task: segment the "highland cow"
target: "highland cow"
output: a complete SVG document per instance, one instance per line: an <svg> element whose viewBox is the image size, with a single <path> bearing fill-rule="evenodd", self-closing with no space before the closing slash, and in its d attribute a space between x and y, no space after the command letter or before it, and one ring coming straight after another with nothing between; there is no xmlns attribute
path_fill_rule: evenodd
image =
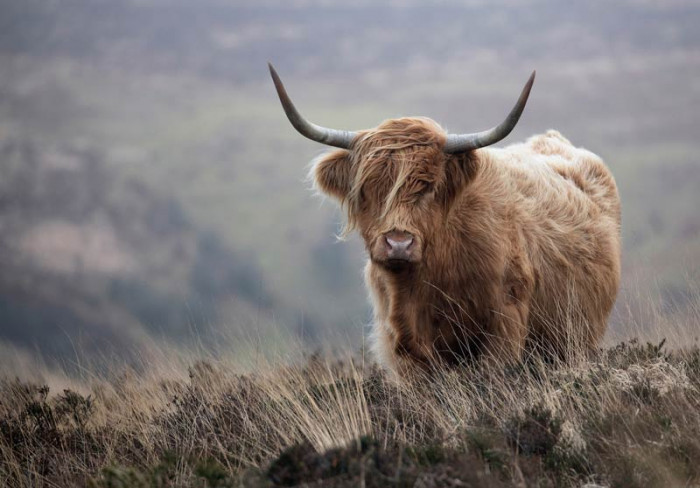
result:
<svg viewBox="0 0 700 488"><path fill-rule="evenodd" d="M364 274L374 307L373 348L380 362L401 375L416 365L428 366L457 364L481 356L507 362L521 361L526 351L540 351L551 357L566 359L580 352L594 350L605 332L608 317L616 297L620 278L620 201L613 176L602 160L591 152L574 146L554 129L507 148L487 148L507 136L519 120L534 81L534 71L509 116L496 128L475 134L448 134L431 119L410 117L387 120L374 129L352 132L324 128L306 121L294 107L273 67L269 68L284 109L292 125L305 137L338 148L322 155L315 163L311 173L318 189L339 201L347 213L346 233L358 230L369 254Z"/></svg>

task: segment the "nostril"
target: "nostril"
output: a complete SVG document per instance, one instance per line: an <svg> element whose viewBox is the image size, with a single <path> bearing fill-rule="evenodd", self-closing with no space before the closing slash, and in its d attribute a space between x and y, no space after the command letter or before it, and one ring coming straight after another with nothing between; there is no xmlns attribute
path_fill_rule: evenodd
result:
<svg viewBox="0 0 700 488"><path fill-rule="evenodd" d="M384 236L385 245L386 244L388 249L391 250L394 248L395 242L395 241L390 238L386 236Z"/></svg>

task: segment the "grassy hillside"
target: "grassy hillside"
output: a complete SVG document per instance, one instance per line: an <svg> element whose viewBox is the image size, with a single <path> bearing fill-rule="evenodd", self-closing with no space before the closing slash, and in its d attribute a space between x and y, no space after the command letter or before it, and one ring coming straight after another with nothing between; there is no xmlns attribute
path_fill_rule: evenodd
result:
<svg viewBox="0 0 700 488"><path fill-rule="evenodd" d="M203 486L580 486L585 483L615 487L695 486L700 480L700 350L696 347L670 351L660 344L630 342L604 349L594 358L563 366L544 365L534 359L520 367L505 369L484 364L472 369L441 370L407 383L397 383L359 356L341 360L316 354L295 365L271 367L258 362L254 372L246 373L224 361L208 360L192 363L186 375L170 364L164 369L151 362L140 375L127 369L108 378L92 376L87 370L84 382L56 391L43 384L9 379L0 380L0 483L8 487L73 485L102 487Z"/></svg>
<svg viewBox="0 0 700 488"><path fill-rule="evenodd" d="M213 325L221 314L236 311L236 319L241 325L255 315L265 324L274 304L262 282L259 268L244 255L238 255L226 248L218 237L201 231L185 216L178 202L153 192L139 180L115 173L97 153L67 144L49 144L18 137L0 140L0 187L2 242L0 246L0 314L2 321L0 340L24 350L35 350L44 356L61 361L79 354L86 357L115 354L125 358L137 358L147 341L154 336L173 344L182 343L185 337L194 335L190 321L197 323L200 341L213 341Z"/></svg>

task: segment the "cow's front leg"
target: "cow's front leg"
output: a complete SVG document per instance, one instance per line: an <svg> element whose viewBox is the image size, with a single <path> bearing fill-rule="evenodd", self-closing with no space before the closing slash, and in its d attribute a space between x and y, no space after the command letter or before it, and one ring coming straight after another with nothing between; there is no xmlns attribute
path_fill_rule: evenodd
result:
<svg viewBox="0 0 700 488"><path fill-rule="evenodd" d="M387 321L379 321L374 322L371 337L371 343L374 354L381 365L394 374L394 378L403 380L410 379L418 379L424 376L431 363L428 358L429 354L424 348L418 349L411 343L405 343L396 333L396 329Z"/></svg>
<svg viewBox="0 0 700 488"><path fill-rule="evenodd" d="M517 363L522 360L528 331L529 303L529 296L519 284L510 283L505 287L501 302L491 311L490 327L485 332L485 350L487 355L506 363Z"/></svg>

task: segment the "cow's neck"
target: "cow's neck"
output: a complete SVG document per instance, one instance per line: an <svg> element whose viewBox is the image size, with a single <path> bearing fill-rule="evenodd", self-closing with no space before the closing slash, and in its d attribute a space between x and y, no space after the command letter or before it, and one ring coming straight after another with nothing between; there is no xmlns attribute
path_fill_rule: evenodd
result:
<svg viewBox="0 0 700 488"><path fill-rule="evenodd" d="M442 279L438 282L425 273L416 271L391 275L389 314L389 319L397 339L397 352L409 354L420 360L426 360L439 349L449 350L449 347L441 347L440 343L450 343L456 340L462 340L469 334L463 334L463 328L455 326L474 320L474 305L468 300L469 292L465 301L464 289L459 290L459 284Z"/></svg>
<svg viewBox="0 0 700 488"><path fill-rule="evenodd" d="M423 261L418 268L389 276L390 286L390 302L389 319L396 333L400 349L420 359L424 359L440 350L455 352L455 344L478 344L480 334L490 317L478 315L491 308L494 291L484 284L494 282L492 266L485 257L489 254L484 241L479 241L477 236L466 236L463 229L460 235L442 235L437 238L442 245L440 249L444 254L438 255L431 249L426 250ZM443 358L450 361L455 358Z"/></svg>

